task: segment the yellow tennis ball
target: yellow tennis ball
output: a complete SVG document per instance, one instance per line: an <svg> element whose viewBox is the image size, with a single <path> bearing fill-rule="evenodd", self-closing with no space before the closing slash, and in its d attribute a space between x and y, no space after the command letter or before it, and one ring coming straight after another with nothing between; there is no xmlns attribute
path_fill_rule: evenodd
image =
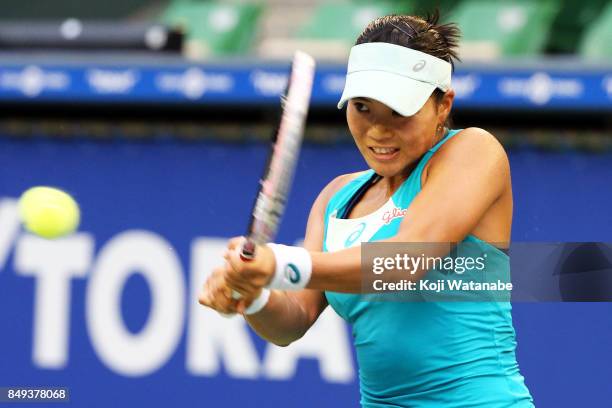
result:
<svg viewBox="0 0 612 408"><path fill-rule="evenodd" d="M72 197L65 192L55 188L39 186L28 189L23 193L19 201L19 210L22 222L26 230L42 237L50 239L60 237L71 233L75 231L79 224L80 218L80 211L78 205Z"/></svg>

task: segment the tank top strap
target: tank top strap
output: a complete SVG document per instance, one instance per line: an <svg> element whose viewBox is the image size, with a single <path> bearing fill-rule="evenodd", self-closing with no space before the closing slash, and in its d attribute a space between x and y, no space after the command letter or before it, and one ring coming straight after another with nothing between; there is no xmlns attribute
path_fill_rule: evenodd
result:
<svg viewBox="0 0 612 408"><path fill-rule="evenodd" d="M431 158L440 147L463 129L450 129L446 135L436 144L425 153L406 181L402 184L398 190L398 204L403 206L405 208L408 204L421 189L421 183L422 173L425 166Z"/></svg>
<svg viewBox="0 0 612 408"><path fill-rule="evenodd" d="M463 129L450 129L446 135L437 143L431 148L427 151L418 164L417 169L422 170L429 160L443 145L445 143L462 130Z"/></svg>
<svg viewBox="0 0 612 408"><path fill-rule="evenodd" d="M432 154L436 152L441 146L458 133L464 129L449 129L449 130L445 137L444 137L435 145L430 149L429 149L428 153L431 152Z"/></svg>
<svg viewBox="0 0 612 408"><path fill-rule="evenodd" d="M463 129L452 129L448 131L447 135L425 153L425 154L421 159L417 166L411 175L411 179L413 177L419 180L421 179L421 174L425 166L433 155L442 147L444 143L445 143L462 130Z"/></svg>

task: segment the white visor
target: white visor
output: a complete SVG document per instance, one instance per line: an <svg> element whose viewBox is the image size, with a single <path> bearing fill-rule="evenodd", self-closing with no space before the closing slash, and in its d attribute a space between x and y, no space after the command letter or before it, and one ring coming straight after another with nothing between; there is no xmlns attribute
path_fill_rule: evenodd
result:
<svg viewBox="0 0 612 408"><path fill-rule="evenodd" d="M386 105L403 116L412 116L422 108L434 90L438 88L445 92L450 89L451 77L451 64L441 59L419 51L389 43L376 42L356 45L351 48L345 85L341 99L337 105L340 110L350 98L362 97L374 99Z"/></svg>

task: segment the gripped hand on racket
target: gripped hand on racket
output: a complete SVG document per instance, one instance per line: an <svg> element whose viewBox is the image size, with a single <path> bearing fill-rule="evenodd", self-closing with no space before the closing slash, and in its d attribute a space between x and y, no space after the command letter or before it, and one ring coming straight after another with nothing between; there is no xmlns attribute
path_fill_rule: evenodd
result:
<svg viewBox="0 0 612 408"><path fill-rule="evenodd" d="M276 265L275 256L271 249L264 244L259 245L255 244L246 237L233 237L228 242L228 246L223 255L224 265L216 268L208 278L199 297L199 303L216 310L227 318L236 313L242 314L261 293L262 289L270 282L274 274ZM245 256L245 245L248 249L248 256Z"/></svg>
<svg viewBox="0 0 612 408"><path fill-rule="evenodd" d="M270 249L264 245L256 246L256 256L246 261L241 255L241 250L246 238L241 236L229 240L227 250L224 255L225 265L214 269L212 274L207 280L199 298L199 303L226 315L238 313L243 313L253 300L259 296L263 287L267 285L273 276L275 268L275 260L274 255ZM234 295L239 292L240 298Z"/></svg>
<svg viewBox="0 0 612 408"><path fill-rule="evenodd" d="M275 270L275 258L272 250L265 245L260 245L256 247L256 254L253 258L245 259L242 252L246 237L237 237L230 240L228 244L228 249L224 256L230 267L226 272L226 282L230 288L237 292L243 297L253 297L259 294L259 291L268 284L271 280Z"/></svg>
<svg viewBox="0 0 612 408"><path fill-rule="evenodd" d="M199 295L198 300L201 305L208 307L224 315L230 315L238 313L239 302L246 302L247 298L238 300L233 297L233 291L227 284L225 278L227 269L232 267L226 262L224 266L215 268L205 282L203 287Z"/></svg>

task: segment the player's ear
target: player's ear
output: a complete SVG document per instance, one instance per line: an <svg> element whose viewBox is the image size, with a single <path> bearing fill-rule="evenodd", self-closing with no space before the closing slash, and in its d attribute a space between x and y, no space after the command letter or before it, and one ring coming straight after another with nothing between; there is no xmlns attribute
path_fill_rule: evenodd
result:
<svg viewBox="0 0 612 408"><path fill-rule="evenodd" d="M438 119L438 123L445 123L451 111L455 95L454 89L450 89L442 95L438 103L437 108Z"/></svg>

